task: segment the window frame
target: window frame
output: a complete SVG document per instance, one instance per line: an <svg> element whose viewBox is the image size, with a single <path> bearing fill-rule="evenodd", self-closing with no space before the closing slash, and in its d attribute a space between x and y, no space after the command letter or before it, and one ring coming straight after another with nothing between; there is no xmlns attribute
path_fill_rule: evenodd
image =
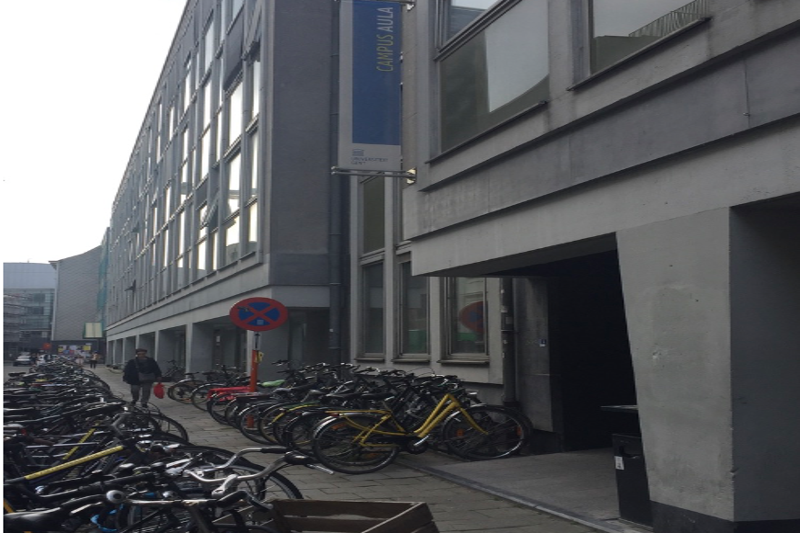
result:
<svg viewBox="0 0 800 533"><path fill-rule="evenodd" d="M438 0L436 17L437 17L434 40L437 44L436 51L432 60L435 66L436 78L436 127L435 148L436 152L433 159L455 151L523 116L544 108L552 96L548 89L546 97L535 103L527 104L518 110L506 111L508 116L493 121L473 134L453 142L444 143L445 137L443 97L443 77L442 73L443 63L454 54L476 38L523 0L500 0L450 38L446 38L447 10L450 0ZM525 96L524 93L492 110L497 111ZM547 74L545 81L550 75L549 58L547 64ZM549 29L545 40L549 45ZM548 1L542 0L546 6ZM548 15L550 10L547 5ZM549 18L547 23L549 28Z"/></svg>
<svg viewBox="0 0 800 533"><path fill-rule="evenodd" d="M457 363L461 362L478 363L488 363L490 358L489 347L489 337L488 332L490 328L485 326L489 316L488 302L489 294L489 287L488 278L483 277L483 299L484 330L482 336L483 352L464 352L455 350L456 340L452 337L456 329L456 322L458 318L458 313L455 309L456 296L455 291L457 279L476 279L467 277L448 277L443 279L442 292L443 312L441 313L442 321L443 350L441 363Z"/></svg>
<svg viewBox="0 0 800 533"><path fill-rule="evenodd" d="M396 265L397 278L396 317L395 321L398 325L397 335L398 359L403 360L416 359L430 360L432 327L431 314L432 307L431 300L431 285L430 278L422 276L416 276L425 280L426 287L425 334L424 351L407 351L408 343L407 332L411 330L407 328L407 320L406 311L408 299L406 269L408 268L408 277L412 278L410 270L412 262L410 256L406 254L397 258Z"/></svg>

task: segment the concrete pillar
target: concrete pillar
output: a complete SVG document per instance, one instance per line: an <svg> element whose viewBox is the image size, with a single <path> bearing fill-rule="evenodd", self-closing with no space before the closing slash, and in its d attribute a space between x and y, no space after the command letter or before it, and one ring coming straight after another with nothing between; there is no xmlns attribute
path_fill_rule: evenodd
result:
<svg viewBox="0 0 800 533"><path fill-rule="evenodd" d="M168 361L175 360L174 354L176 345L174 332L170 330L161 330L156 333L155 340L155 349L152 355L159 363L162 368L162 372L166 370Z"/></svg>
<svg viewBox="0 0 800 533"><path fill-rule="evenodd" d="M653 503L655 533L682 533L686 530L668 525L682 516L699 523L731 523L734 519L734 492L732 420L729 248L729 210L721 209L639 227L618 233L619 258L651 498ZM722 531L708 527L695 531Z"/></svg>
<svg viewBox="0 0 800 533"><path fill-rule="evenodd" d="M122 347L122 353L118 355L120 358L119 362L124 363L135 356L135 350L137 347L136 343L137 339L136 337L126 337L123 342Z"/></svg>
<svg viewBox="0 0 800 533"><path fill-rule="evenodd" d="M186 369L187 372L199 372L211 370L213 367L213 351L214 345L213 330L213 326L198 323L187 326L187 335L186 344L187 348Z"/></svg>
<svg viewBox="0 0 800 533"><path fill-rule="evenodd" d="M657 223L618 233L618 244L624 294L654 518L654 533L725 533L729 532L766 533L800 530L800 430L796 406L800 404L800 390L795 381L800 372L800 325L800 248L797 244L800 213L764 207L732 211L726 208Z"/></svg>

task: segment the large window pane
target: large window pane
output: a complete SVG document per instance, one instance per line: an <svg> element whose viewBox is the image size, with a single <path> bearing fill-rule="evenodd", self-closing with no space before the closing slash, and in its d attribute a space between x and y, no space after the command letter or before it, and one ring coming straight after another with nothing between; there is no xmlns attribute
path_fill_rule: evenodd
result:
<svg viewBox="0 0 800 533"><path fill-rule="evenodd" d="M225 196L228 208L227 216L234 213L239 209L241 182L240 174L241 172L241 161L240 154L236 154L227 164L227 188L225 192Z"/></svg>
<svg viewBox="0 0 800 533"><path fill-rule="evenodd" d="M252 198L257 197L258 193L258 147L258 133L256 130L250 137L249 153L250 161L250 188L249 197Z"/></svg>
<svg viewBox="0 0 800 533"><path fill-rule="evenodd" d="M243 104L243 84L239 82L229 97L228 114L229 123L228 136L228 145L232 144L241 136L242 130Z"/></svg>
<svg viewBox="0 0 800 533"><path fill-rule="evenodd" d="M485 278L450 278L448 282L448 319L450 323L449 334L450 353L455 354L486 354L484 321L485 313Z"/></svg>
<svg viewBox="0 0 800 533"><path fill-rule="evenodd" d="M200 278L206 275L207 271L207 244L205 239L198 243L196 250L196 278Z"/></svg>
<svg viewBox="0 0 800 533"><path fill-rule="evenodd" d="M384 218L385 204L384 189L385 183L383 178L377 178L363 183L363 206L362 229L362 252L367 253L384 248L385 219Z"/></svg>
<svg viewBox="0 0 800 533"><path fill-rule="evenodd" d="M209 162L211 146L211 138L210 129L204 132L201 141L201 150L198 155L200 162L200 173L199 175L200 179L205 178L209 170Z"/></svg>
<svg viewBox="0 0 800 533"><path fill-rule="evenodd" d="M240 217L236 216L227 226L225 232L225 247L223 260L225 265L235 262L239 257L239 248L240 238L239 234L240 228L239 221Z"/></svg>
<svg viewBox="0 0 800 533"><path fill-rule="evenodd" d="M247 237L245 243L245 253L248 253L256 251L258 238L258 203L251 204L247 210Z"/></svg>
<svg viewBox="0 0 800 533"><path fill-rule="evenodd" d="M251 118L255 117L259 114L260 104L261 71L261 63L257 58L253 64L253 71L252 102L252 111Z"/></svg>
<svg viewBox="0 0 800 533"><path fill-rule="evenodd" d="M445 39L449 39L469 24L483 13L498 0L450 0L445 2Z"/></svg>
<svg viewBox="0 0 800 533"><path fill-rule="evenodd" d="M446 150L500 123L548 98L548 67L547 0L527 0L520 3L441 61L441 95L442 149Z"/></svg>
<svg viewBox="0 0 800 533"><path fill-rule="evenodd" d="M428 312L429 295L427 278L419 276L415 277L411 275L411 262L405 262L400 265L401 275L401 327L402 341L401 354L421 354L428 353L428 335L429 331Z"/></svg>
<svg viewBox="0 0 800 533"><path fill-rule="evenodd" d="M627 0L592 0L592 28L593 32L591 66L593 72L600 70L677 30L707 15L707 0L696 0L688 3L684 0L638 0L634 2Z"/></svg>
<svg viewBox="0 0 800 533"><path fill-rule="evenodd" d="M384 286L383 263L363 267L363 283L362 304L363 322L362 326L364 353L384 353Z"/></svg>

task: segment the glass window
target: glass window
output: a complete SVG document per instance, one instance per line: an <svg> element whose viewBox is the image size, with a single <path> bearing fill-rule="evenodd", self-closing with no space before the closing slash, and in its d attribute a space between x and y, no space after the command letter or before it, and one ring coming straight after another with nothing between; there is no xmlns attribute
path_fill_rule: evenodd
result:
<svg viewBox="0 0 800 533"><path fill-rule="evenodd" d="M197 243L196 254L197 263L196 272L196 278L199 278L205 276L207 272L207 243L205 239L204 239Z"/></svg>
<svg viewBox="0 0 800 533"><path fill-rule="evenodd" d="M486 287L485 278L468 278L461 277L447 279L447 319L449 323L448 334L449 351L452 355L486 354L486 343L484 321L486 311L485 302L485 291Z"/></svg>
<svg viewBox="0 0 800 533"><path fill-rule="evenodd" d="M235 19L236 16L243 6L244 2L244 0L232 0L232 15Z"/></svg>
<svg viewBox="0 0 800 533"><path fill-rule="evenodd" d="M702 18L708 13L707 0L696 0L688 3L684 0L638 0L634 2L627 0L593 0L591 4L592 32L591 67L592 73L601 70L673 32Z"/></svg>
<svg viewBox="0 0 800 533"><path fill-rule="evenodd" d="M228 129L228 147L232 144L241 136L242 130L243 104L243 83L238 83L230 95L228 109L229 128Z"/></svg>
<svg viewBox="0 0 800 533"><path fill-rule="evenodd" d="M547 0L527 0L516 5L486 28L473 36L465 43L440 60L441 95L442 149L447 150L549 98L548 72Z"/></svg>
<svg viewBox="0 0 800 533"><path fill-rule="evenodd" d="M363 267L362 312L363 316L362 325L363 345L365 353L371 353L380 354L384 353L384 285L383 262Z"/></svg>
<svg viewBox="0 0 800 533"><path fill-rule="evenodd" d="M218 265L219 252L217 248L218 244L218 230L214 228L209 234L208 242L210 257L211 255L211 266L210 270L215 272L218 268L219 264Z"/></svg>
<svg viewBox="0 0 800 533"><path fill-rule="evenodd" d="M400 266L400 276L401 336L401 354L424 354L429 352L428 342L429 332L429 285L428 278L420 276L411 276L411 262L402 262Z"/></svg>
<svg viewBox="0 0 800 533"><path fill-rule="evenodd" d="M200 179L206 178L209 170L209 165L211 145L211 134L209 129L204 132L201 141L201 150L198 155L200 162Z"/></svg>
<svg viewBox="0 0 800 533"><path fill-rule="evenodd" d="M227 224L225 231L225 250L223 260L226 265L237 261L239 257L239 248L240 238L239 233L240 229L239 220L238 216Z"/></svg>
<svg viewBox="0 0 800 533"><path fill-rule="evenodd" d="M185 260L185 256L181 256L176 260L175 287L176 290L181 288L185 285L186 275Z"/></svg>
<svg viewBox="0 0 800 533"><path fill-rule="evenodd" d="M261 70L261 64L258 59L253 62L252 95L252 117L256 117L259 112L260 102Z"/></svg>
<svg viewBox="0 0 800 533"><path fill-rule="evenodd" d="M257 250L258 230L258 205L256 201L249 206L247 210L248 223L247 232L247 236L245 244L245 253L253 252Z"/></svg>
<svg viewBox="0 0 800 533"><path fill-rule="evenodd" d="M239 210L241 182L240 174L241 172L241 161L240 154L237 153L227 164L227 188L225 196L227 202L228 210L226 217L232 214Z"/></svg>
<svg viewBox="0 0 800 533"><path fill-rule="evenodd" d="M215 51L214 32L213 14L211 20L206 30L204 37L204 73L208 70L212 63Z"/></svg>
<svg viewBox="0 0 800 533"><path fill-rule="evenodd" d="M172 232L170 228L163 230L161 242L163 243L162 256L162 266L166 267L169 263L171 259L170 246L170 236Z"/></svg>
<svg viewBox="0 0 800 533"><path fill-rule="evenodd" d="M250 161L250 185L249 198L255 198L258 194L258 186L259 182L258 175L258 133L256 130L250 137L249 153Z"/></svg>
<svg viewBox="0 0 800 533"><path fill-rule="evenodd" d="M444 19L444 35L445 39L449 39L463 29L497 2L497 0L445 0L444 5L445 16Z"/></svg>
<svg viewBox="0 0 800 533"><path fill-rule="evenodd" d="M211 120L212 113L211 112L212 105L211 84L209 80L202 88L203 100L203 114L202 121L204 131L209 127Z"/></svg>
<svg viewBox="0 0 800 533"><path fill-rule="evenodd" d="M385 203L384 189L385 183L384 178L376 178L364 182L362 186L363 190L362 200L363 204L362 208L363 212L362 221L362 253L367 253L384 248L385 218L384 219Z"/></svg>
<svg viewBox="0 0 800 533"><path fill-rule="evenodd" d="M178 239L178 249L177 253L182 255L185 250L185 240L186 218L186 211L184 210L179 214L178 218L178 222L176 228Z"/></svg>

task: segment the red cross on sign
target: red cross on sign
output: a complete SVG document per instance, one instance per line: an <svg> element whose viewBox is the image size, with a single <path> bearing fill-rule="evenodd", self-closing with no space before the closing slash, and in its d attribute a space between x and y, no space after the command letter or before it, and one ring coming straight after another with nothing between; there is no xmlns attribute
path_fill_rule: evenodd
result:
<svg viewBox="0 0 800 533"><path fill-rule="evenodd" d="M273 299L260 297L254 297L237 302L231 309L229 315L235 325L244 329L252 331L265 331L277 328L287 321L289 314L287 308L281 303Z"/></svg>

